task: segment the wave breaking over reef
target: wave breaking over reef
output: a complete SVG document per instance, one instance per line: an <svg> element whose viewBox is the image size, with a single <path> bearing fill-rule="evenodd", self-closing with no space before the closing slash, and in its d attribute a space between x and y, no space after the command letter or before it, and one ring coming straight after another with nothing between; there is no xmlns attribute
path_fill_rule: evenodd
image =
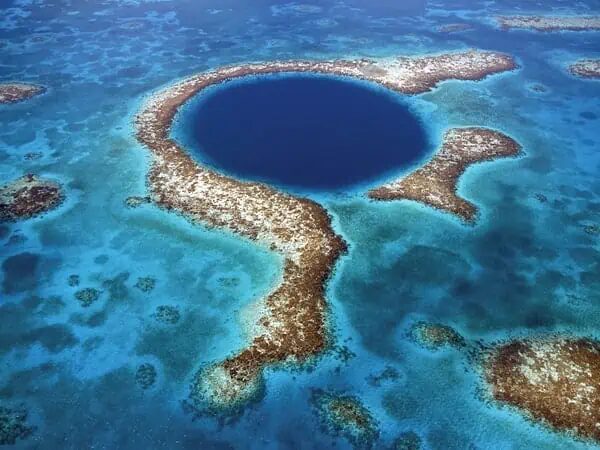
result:
<svg viewBox="0 0 600 450"><path fill-rule="evenodd" d="M261 386L259 380L265 366L281 362L302 362L320 353L327 346L325 285L338 258L347 249L344 240L333 231L329 215L323 207L311 200L292 196L260 183L240 181L220 174L200 165L170 137L171 126L177 111L184 103L207 87L241 77L253 75L302 72L344 76L374 82L401 94L419 94L429 91L442 81L450 79L479 80L491 74L514 69L517 65L510 56L498 52L470 51L412 58L400 57L373 60L369 59L321 61L279 61L229 66L194 75L153 94L136 117L137 139L151 151L152 162L147 181L152 200L162 208L176 211L192 221L234 233L261 244L282 255L284 262L282 282L260 302L264 312L255 327L255 334L245 349L221 362L200 371L192 387L192 403L198 408L226 409L233 404L246 402L252 396L253 386Z"/></svg>

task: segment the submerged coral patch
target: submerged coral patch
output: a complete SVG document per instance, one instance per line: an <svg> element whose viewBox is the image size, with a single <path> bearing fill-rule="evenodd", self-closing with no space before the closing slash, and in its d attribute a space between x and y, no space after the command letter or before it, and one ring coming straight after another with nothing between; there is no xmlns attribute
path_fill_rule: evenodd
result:
<svg viewBox="0 0 600 450"><path fill-rule="evenodd" d="M72 274L71 276L70 274L67 281L69 286L74 287L78 286L80 282L80 276L76 274Z"/></svg>
<svg viewBox="0 0 600 450"><path fill-rule="evenodd" d="M370 448L379 437L379 433L378 424L369 411L362 403L359 399L353 396L334 394L318 389L313 391L311 400L318 414L325 429L331 434L345 436L356 448Z"/></svg>
<svg viewBox="0 0 600 450"><path fill-rule="evenodd" d="M150 277L139 277L135 285L135 287L142 291L146 293L152 291L154 288L156 284L156 280L154 278Z"/></svg>
<svg viewBox="0 0 600 450"><path fill-rule="evenodd" d="M128 298L129 290L126 283L130 276L130 272L121 272L111 279L107 279L102 282L102 287L108 291L109 300L112 301L126 300Z"/></svg>
<svg viewBox="0 0 600 450"><path fill-rule="evenodd" d="M158 322L172 325L177 323L180 318L180 313L177 307L166 305L159 305L156 309L154 316Z"/></svg>
<svg viewBox="0 0 600 450"><path fill-rule="evenodd" d="M366 381L372 386L379 387L386 382L394 382L398 380L401 376L398 370L391 366L387 366L379 373L373 374L367 377Z"/></svg>
<svg viewBox="0 0 600 450"><path fill-rule="evenodd" d="M29 152L25 154L23 158L27 161L33 161L42 158L43 154L40 152Z"/></svg>
<svg viewBox="0 0 600 450"><path fill-rule="evenodd" d="M144 363L139 366L136 372L135 377L136 382L144 389L150 388L155 382L157 377L157 373L155 368L152 364L148 363Z"/></svg>
<svg viewBox="0 0 600 450"><path fill-rule="evenodd" d="M88 307L92 305L96 301L97 301L100 295L100 291L94 288L84 288L75 292L75 297L83 307Z"/></svg>
<svg viewBox="0 0 600 450"><path fill-rule="evenodd" d="M417 322L410 328L410 336L413 341L425 348L432 350L436 350L445 346L449 346L457 348L464 347L466 343L463 337L451 327L441 324L422 322Z"/></svg>
<svg viewBox="0 0 600 450"><path fill-rule="evenodd" d="M42 257L38 254L27 252L23 252L9 257L2 262L1 268L4 275L2 285L3 292L7 294L12 294L29 290L35 288L38 282L38 268Z"/></svg>
<svg viewBox="0 0 600 450"><path fill-rule="evenodd" d="M394 441L391 446L392 450L421 450L422 446L422 441L418 434L412 431L407 431L398 436Z"/></svg>
<svg viewBox="0 0 600 450"><path fill-rule="evenodd" d="M600 225L596 224L590 224L584 226L584 232L589 235L595 236L596 235L600 235Z"/></svg>
<svg viewBox="0 0 600 450"><path fill-rule="evenodd" d="M473 29L472 25L468 23L448 23L450 24L445 24L438 27L437 31L443 33L454 33L468 31Z"/></svg>
<svg viewBox="0 0 600 450"><path fill-rule="evenodd" d="M125 201L126 206L130 208L137 208L145 204L147 204L151 202L151 201L150 197L146 196L142 197L143 196L129 196Z"/></svg>
<svg viewBox="0 0 600 450"><path fill-rule="evenodd" d="M28 414L25 409L11 409L0 405L0 445L15 445L18 440L25 439L33 433L34 428L26 423Z"/></svg>

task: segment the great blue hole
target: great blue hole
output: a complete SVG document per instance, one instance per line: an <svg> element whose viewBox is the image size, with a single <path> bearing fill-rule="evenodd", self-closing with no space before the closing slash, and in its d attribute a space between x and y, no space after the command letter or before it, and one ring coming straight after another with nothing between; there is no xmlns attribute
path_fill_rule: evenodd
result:
<svg viewBox="0 0 600 450"><path fill-rule="evenodd" d="M197 159L219 171L240 179L260 181L279 186L302 190L338 190L369 182L413 165L422 158L427 150L426 133L420 121L398 95L361 83L332 77L293 74L282 76L264 76L228 82L204 92L183 113L187 145Z"/></svg>

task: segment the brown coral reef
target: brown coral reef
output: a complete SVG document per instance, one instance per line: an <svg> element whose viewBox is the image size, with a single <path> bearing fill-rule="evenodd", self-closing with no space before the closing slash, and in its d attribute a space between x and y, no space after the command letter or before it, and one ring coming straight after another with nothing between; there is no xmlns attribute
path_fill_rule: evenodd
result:
<svg viewBox="0 0 600 450"><path fill-rule="evenodd" d="M59 184L54 182L42 179L32 174L28 174L0 187L0 222L7 221L14 221L29 218L48 211L56 207L62 202L63 198L62 190Z"/></svg>
<svg viewBox="0 0 600 450"><path fill-rule="evenodd" d="M23 83L0 83L0 104L6 104L15 103L26 100L42 93L45 91L44 87L38 85Z"/></svg>
<svg viewBox="0 0 600 450"><path fill-rule="evenodd" d="M264 313L256 325L253 338L247 348L210 369L198 392L211 404L227 403L250 396L248 388L255 385L263 367L271 363L286 361L303 361L323 350L326 344L324 286L338 257L345 249L345 242L334 233L327 212L314 201L285 194L263 184L243 182L222 175L199 165L169 136L170 128L178 108L189 99L209 86L245 76L291 72L306 72L346 76L375 82L401 93L414 94L430 91L438 82L448 79L478 80L490 74L516 68L513 58L503 54L473 50L465 52L414 58L403 57L375 60L281 61L223 67L187 78L151 96L136 120L138 140L151 150L153 161L148 177L148 184L153 201L165 209L177 211L193 221L235 233L260 243L281 254L284 261L283 277L280 284L262 302Z"/></svg>
<svg viewBox="0 0 600 450"><path fill-rule="evenodd" d="M600 16L526 16L500 16L496 18L501 28L506 30L511 28L528 29L547 32L556 31L583 31L600 30Z"/></svg>
<svg viewBox="0 0 600 450"><path fill-rule="evenodd" d="M369 191L368 196L377 200L392 200L405 199L417 201L441 210L455 214L468 222L472 222L476 218L477 208L472 203L459 196L456 192L456 186L459 178L469 166L475 163L511 156L519 154L521 147L517 142L500 132L484 128L452 128L444 134L442 147L427 164L406 176Z"/></svg>
<svg viewBox="0 0 600 450"><path fill-rule="evenodd" d="M584 78L596 79L600 79L600 59L583 59L585 60L580 60L573 64L569 66L569 70L571 74Z"/></svg>
<svg viewBox="0 0 600 450"><path fill-rule="evenodd" d="M490 386L493 397L497 400L523 409L535 419L545 422L559 430L570 432L577 436L594 440L600 443L600 342L586 339L555 337L548 338L513 341L498 347L489 354L484 365L485 377Z"/></svg>

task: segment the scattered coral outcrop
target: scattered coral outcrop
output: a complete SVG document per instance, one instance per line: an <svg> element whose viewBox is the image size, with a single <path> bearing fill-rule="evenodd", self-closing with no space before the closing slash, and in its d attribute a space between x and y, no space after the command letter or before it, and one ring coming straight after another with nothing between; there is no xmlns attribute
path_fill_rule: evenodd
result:
<svg viewBox="0 0 600 450"><path fill-rule="evenodd" d="M379 387L386 382L396 382L402 375L394 367L390 366L386 366L380 373L373 374L367 377L366 382L367 380L368 384L374 387Z"/></svg>
<svg viewBox="0 0 600 450"><path fill-rule="evenodd" d="M431 323L421 321L414 324L410 330L410 336L414 342L425 348L432 350L436 350L446 346L458 348L464 347L466 343L463 337L451 327L443 324Z"/></svg>
<svg viewBox="0 0 600 450"><path fill-rule="evenodd" d="M151 201L150 197L146 196L142 197L143 196L129 196L125 201L126 206L130 208L137 208L145 204L147 204L151 202Z"/></svg>
<svg viewBox="0 0 600 450"><path fill-rule="evenodd" d="M156 282L157 281L153 278L148 276L146 277L139 277L135 285L133 286L135 287L143 292L147 293L151 291L155 288Z"/></svg>
<svg viewBox="0 0 600 450"><path fill-rule="evenodd" d="M534 419L541 421L559 430L600 443L600 342L583 338L548 337L512 341L492 349L484 360L484 375L494 399L521 409Z"/></svg>
<svg viewBox="0 0 600 450"><path fill-rule="evenodd" d="M79 285L80 281L80 276L76 274L72 274L68 276L67 282L70 287L75 287Z"/></svg>
<svg viewBox="0 0 600 450"><path fill-rule="evenodd" d="M574 75L583 78L596 79L600 78L600 59L584 59L580 60L569 66L568 70Z"/></svg>
<svg viewBox="0 0 600 450"><path fill-rule="evenodd" d="M203 370L205 380L196 379L192 388L194 404L202 403L200 397L204 396L207 404L219 405L251 395L265 365L287 361L302 362L322 351L327 343L324 287L340 254L345 251L346 244L332 229L329 215L320 205L308 199L291 196L260 183L243 182L220 174L200 165L169 136L172 122L178 109L189 99L210 86L245 76L294 72L329 74L371 81L401 93L417 94L429 91L442 81L450 79L479 80L491 74L514 69L517 65L510 56L500 53L472 50L417 58L399 57L394 58L320 61L279 61L223 67L189 77L151 96L136 119L137 139L150 150L153 160L147 180L151 198L159 206L182 214L192 221L232 232L257 242L282 255L284 262L282 282L261 303L264 313L256 324L253 337L247 347L216 366Z"/></svg>
<svg viewBox="0 0 600 450"><path fill-rule="evenodd" d="M34 428L27 424L27 418L28 414L25 409L13 409L2 406L0 406L0 445L14 445L20 439L25 439L33 433Z"/></svg>
<svg viewBox="0 0 600 450"><path fill-rule="evenodd" d="M180 313L177 307L167 305L159 305L156 309L154 316L157 321L165 324L172 325L176 324L180 319Z"/></svg>
<svg viewBox="0 0 600 450"><path fill-rule="evenodd" d="M94 288L84 288L74 293L75 297L82 307L88 307L98 300L101 292Z"/></svg>
<svg viewBox="0 0 600 450"><path fill-rule="evenodd" d="M45 88L39 85L24 83L0 83L0 104L8 104L20 102L45 92Z"/></svg>
<svg viewBox="0 0 600 450"><path fill-rule="evenodd" d="M138 368L135 375L135 380L143 389L147 389L151 387L155 382L157 377L157 373L155 368L152 364L148 363L142 363Z"/></svg>
<svg viewBox="0 0 600 450"><path fill-rule="evenodd" d="M368 192L370 198L378 200L395 200L404 199L416 201L447 212L455 214L467 222L472 222L476 219L477 210L476 206L458 195L456 191L458 181L460 177L470 165L480 162L519 155L521 147L516 141L500 132L484 128L470 127L472 128L453 128L446 132L443 139L442 147L427 164L406 176L373 189Z"/></svg>
<svg viewBox="0 0 600 450"><path fill-rule="evenodd" d="M371 448L379 436L379 429L376 421L370 412L362 403L359 399L353 396L345 395L339 395L323 391L318 389L313 391L312 398L312 402L327 432L333 435L340 435L345 437L357 448Z"/></svg>
<svg viewBox="0 0 600 450"><path fill-rule="evenodd" d="M7 221L13 221L25 219L44 213L58 206L64 199L61 186L57 183L52 181L42 179L32 174L28 174L9 183L0 187L0 222Z"/></svg>
<svg viewBox="0 0 600 450"><path fill-rule="evenodd" d="M496 19L502 29L510 29L512 28L525 29L548 32L555 31L585 31L600 30L600 16L549 16L527 15L520 15L516 16L498 16Z"/></svg>
<svg viewBox="0 0 600 450"><path fill-rule="evenodd" d="M401 434L398 438L393 441L391 448L393 450L422 450L422 440L419 435L412 431L408 431Z"/></svg>

